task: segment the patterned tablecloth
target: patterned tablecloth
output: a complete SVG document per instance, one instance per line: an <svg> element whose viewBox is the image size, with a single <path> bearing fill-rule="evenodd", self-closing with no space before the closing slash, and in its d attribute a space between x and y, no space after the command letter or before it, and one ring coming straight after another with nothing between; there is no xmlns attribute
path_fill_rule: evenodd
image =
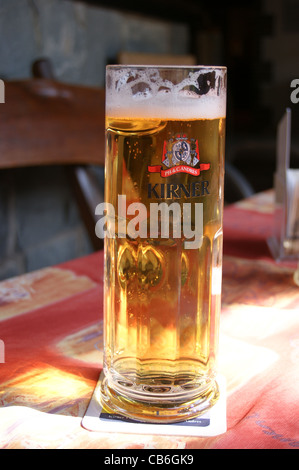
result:
<svg viewBox="0 0 299 470"><path fill-rule="evenodd" d="M299 447L299 367L299 288L293 282L294 265L273 262L266 241L272 230L273 193L269 191L225 208L224 219L224 246L223 287L220 341L219 370L227 379L227 432L219 436L206 438L179 436L160 436L90 432L80 425L98 379L102 362L103 253L99 252L86 257L0 282L0 448L59 448L146 449L247 448L273 448L294 449Z"/></svg>

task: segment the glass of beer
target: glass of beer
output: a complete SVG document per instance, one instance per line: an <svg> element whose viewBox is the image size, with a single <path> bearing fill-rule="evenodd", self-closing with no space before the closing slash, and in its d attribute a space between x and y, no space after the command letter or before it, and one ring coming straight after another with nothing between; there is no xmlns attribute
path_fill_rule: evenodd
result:
<svg viewBox="0 0 299 470"><path fill-rule="evenodd" d="M114 66L107 66L106 87L106 137L105 201L99 222L105 236L104 322L104 376L101 384L100 401L106 411L119 414L138 421L157 423L175 422L193 418L207 410L217 402L219 395L217 380L217 358L222 270L222 228L226 95L226 68L211 66L180 67L172 66Z"/></svg>

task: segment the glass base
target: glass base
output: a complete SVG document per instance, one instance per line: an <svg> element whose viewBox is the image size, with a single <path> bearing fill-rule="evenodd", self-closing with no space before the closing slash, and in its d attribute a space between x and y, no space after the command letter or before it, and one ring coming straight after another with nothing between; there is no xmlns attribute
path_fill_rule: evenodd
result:
<svg viewBox="0 0 299 470"><path fill-rule="evenodd" d="M101 384L100 394L99 399L102 406L107 412L119 414L128 418L142 422L155 423L173 423L192 419L202 414L212 407L219 400L219 388L216 381L211 381L205 389L201 389L197 394L193 394L167 396L160 390L156 387L150 394L143 395L130 391L129 395L120 390L116 390L111 388L108 383L107 377L104 377Z"/></svg>

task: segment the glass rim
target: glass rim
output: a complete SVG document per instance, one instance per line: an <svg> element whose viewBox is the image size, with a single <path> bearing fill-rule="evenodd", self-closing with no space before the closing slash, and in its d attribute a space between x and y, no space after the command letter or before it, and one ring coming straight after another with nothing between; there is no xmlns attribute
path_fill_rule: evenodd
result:
<svg viewBox="0 0 299 470"><path fill-rule="evenodd" d="M147 65L139 64L110 64L106 66L106 70L112 69L152 69L150 68L157 69L167 69L190 70L219 70L226 71L228 66L208 65L162 65L152 64L154 65L146 64Z"/></svg>

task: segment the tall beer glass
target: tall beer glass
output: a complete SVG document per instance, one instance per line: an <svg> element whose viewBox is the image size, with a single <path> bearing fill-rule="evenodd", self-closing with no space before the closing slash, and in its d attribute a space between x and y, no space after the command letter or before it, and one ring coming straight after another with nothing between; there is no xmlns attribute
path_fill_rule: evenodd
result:
<svg viewBox="0 0 299 470"><path fill-rule="evenodd" d="M221 288L224 151L226 104L226 67L108 66L106 80L106 129L107 133L105 195L106 204L105 223L104 357L104 374L100 399L105 409L135 419L148 422L174 422L192 418L214 405L219 396L216 373Z"/></svg>

